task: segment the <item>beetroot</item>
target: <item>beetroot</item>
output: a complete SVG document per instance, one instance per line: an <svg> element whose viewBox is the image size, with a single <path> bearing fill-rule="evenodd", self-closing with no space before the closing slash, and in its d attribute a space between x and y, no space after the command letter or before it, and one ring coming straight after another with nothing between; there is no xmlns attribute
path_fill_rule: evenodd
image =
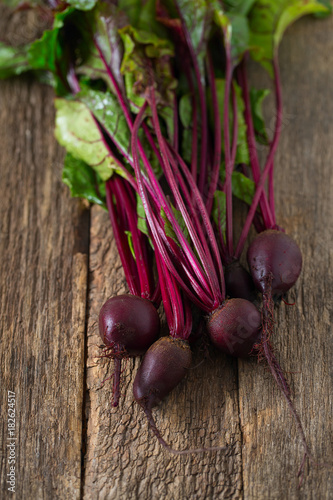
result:
<svg viewBox="0 0 333 500"><path fill-rule="evenodd" d="M99 317L99 329L101 337L106 346L124 349L129 355L138 355L144 353L147 349L156 339L159 333L160 325L160 320L156 309L153 305L151 301L132 295L120 295L107 300L101 309Z"/></svg>
<svg viewBox="0 0 333 500"><path fill-rule="evenodd" d="M301 271L302 265L302 256L299 248L295 241L289 236L281 231L273 230L266 230L258 235L251 244L248 250L247 257L251 273L256 287L263 293L268 292L269 287L273 295L280 295L288 291L295 283Z"/></svg>
<svg viewBox="0 0 333 500"><path fill-rule="evenodd" d="M183 340L170 337L162 337L149 348L137 373L135 379L133 389L135 400L146 410L150 410L169 394L180 382L185 376L191 364L192 354L188 342Z"/></svg>
<svg viewBox="0 0 333 500"><path fill-rule="evenodd" d="M134 380L133 391L134 397L136 401L143 409L147 417L149 425L160 443L171 452L177 454L184 454L189 452L187 450L179 451L172 449L170 445L164 440L156 426L151 410L177 386L185 376L191 364L192 356L188 342L181 339L174 338L170 336L161 338L150 347L146 353Z"/></svg>
<svg viewBox="0 0 333 500"><path fill-rule="evenodd" d="M187 450L175 450L164 440L156 426L152 413L152 408L156 406L163 399L184 379L191 364L192 356L188 342L179 338L170 337L162 337L151 346L146 353L136 375L133 387L133 392L136 402L141 406L145 413L150 427L154 433L161 445L173 454L181 455L214 451L225 450L225 447L220 446Z"/></svg>
<svg viewBox="0 0 333 500"><path fill-rule="evenodd" d="M234 298L240 298L245 299L252 302L255 300L255 289L252 277L246 269L242 266L238 260L236 260L231 263L225 267L224 275L226 288L226 293L229 297Z"/></svg>
<svg viewBox="0 0 333 500"><path fill-rule="evenodd" d="M245 357L249 356L255 344L259 342L261 329L261 315L253 303L241 298L235 298L227 301L223 304L211 314L207 322L207 330L213 344L222 351L228 354L239 357Z"/></svg>
<svg viewBox="0 0 333 500"><path fill-rule="evenodd" d="M102 339L106 346L105 356L114 358L115 366L113 384L113 406L118 406L120 393L119 388L121 368L121 360L125 357L134 356L144 353L147 349L156 339L159 333L160 327L160 320L156 309L150 301L133 295L120 295L107 300L101 309L99 316L99 331Z"/></svg>
<svg viewBox="0 0 333 500"><path fill-rule="evenodd" d="M152 250L147 236L139 230L138 223L137 205L135 189L130 179L126 179L118 175L114 175L106 182L106 201L114 238L122 264L130 295L123 295L111 298L102 307L99 317L99 329L101 337L106 346L101 357L113 357L115 366L113 376L113 406L118 406L120 394L119 389L121 369L121 360L125 357L139 355L145 352L150 345L155 341L159 333L160 325L159 317L154 304L158 307L161 299L160 285L155 281Z"/></svg>
<svg viewBox="0 0 333 500"><path fill-rule="evenodd" d="M281 231L275 230L266 230L259 234L250 245L247 254L248 263L256 286L263 294L262 320L262 333L259 354L266 359L272 374L277 384L284 396L297 426L304 448L304 457L298 474L302 476L306 456L313 460L308 446L302 424L291 398L291 390L278 361L276 357L270 340L274 329L274 306L273 295L279 296L288 291L296 282L300 274L302 266L302 256L299 247L293 239Z"/></svg>

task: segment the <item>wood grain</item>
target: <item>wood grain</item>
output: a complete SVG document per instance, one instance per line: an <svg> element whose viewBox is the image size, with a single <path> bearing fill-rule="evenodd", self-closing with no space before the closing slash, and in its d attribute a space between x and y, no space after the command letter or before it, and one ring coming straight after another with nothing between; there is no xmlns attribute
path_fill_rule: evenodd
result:
<svg viewBox="0 0 333 500"><path fill-rule="evenodd" d="M88 219L83 205L70 199L68 191L61 183L61 169L63 153L53 139L54 116L51 90L30 82L1 82L0 134L2 138L1 173L1 260L0 265L1 287L1 348L2 402L1 443L3 448L7 435L6 409L7 390L16 392L17 432L17 498L32 498L49 498L60 493L68 498L78 498L80 493L85 313L86 301L88 237ZM2 488L6 489L6 461L1 462Z"/></svg>
<svg viewBox="0 0 333 500"><path fill-rule="evenodd" d="M227 445L227 452L179 457L164 453L149 430L144 415L133 402L131 387L139 359L124 362L121 405L116 411L111 405L111 382L100 383L112 373L112 362L98 359L100 342L97 325L99 309L107 297L126 292L126 286L107 214L97 206L88 211L84 204L69 198L68 190L61 182L62 149L57 146L53 136L54 116L51 90L24 78L0 83L1 190L0 291L1 404L0 447L1 498L10 498L6 484L7 390L16 391L17 417L17 498L32 499L204 499L331 499L333 490L332 467L307 467L302 488L297 487L297 471L302 455L302 448L288 410L267 369L255 362L235 361L212 350L211 359L198 366L201 358L198 352L188 377L155 412L157 424L165 438L177 449L214 445ZM307 19L299 22L287 35L281 47L280 56L286 119L276 162L276 200L279 223L300 243L304 258L304 268L300 279L288 298L297 302L293 307L282 304L276 308L276 330L274 340L280 362L288 373L294 396L313 454L318 461L333 462L332 399L332 262L333 60L333 23L332 19L317 21ZM41 28L29 12L16 19L1 5L0 10L0 32L10 42L28 41ZM255 83L262 81L263 72L252 65L251 76ZM265 111L270 121L274 119L271 100Z"/></svg>
<svg viewBox="0 0 333 500"><path fill-rule="evenodd" d="M7 490L8 457L7 442L7 391L15 391L16 397L16 499L80 498L84 359L84 342L89 241L89 213L81 202L70 199L68 190L61 181L63 150L56 144L53 133L54 125L53 91L25 78L0 83L0 129L1 145L0 168L1 173L0 232L0 272L1 390L0 459L1 499L14 496ZM0 17L2 30L10 18Z"/></svg>

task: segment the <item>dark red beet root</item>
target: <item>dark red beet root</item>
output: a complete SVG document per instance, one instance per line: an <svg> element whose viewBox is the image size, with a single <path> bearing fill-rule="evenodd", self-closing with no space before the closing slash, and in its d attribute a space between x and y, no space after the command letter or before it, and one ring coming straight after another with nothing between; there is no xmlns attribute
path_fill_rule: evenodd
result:
<svg viewBox="0 0 333 500"><path fill-rule="evenodd" d="M115 367L113 377L113 406L118 406L120 394L119 388L120 384L121 366L121 360L125 357L143 354L158 336L160 328L160 320L156 309L150 301L133 295L120 295L107 300L101 309L99 316L99 329L100 335L106 347L104 356L114 358Z"/></svg>
<svg viewBox="0 0 333 500"><path fill-rule="evenodd" d="M149 410L155 406L175 388L185 376L191 364L192 354L188 342L170 337L162 337L149 348L136 375L133 387L133 391L135 399L140 405Z"/></svg>
<svg viewBox="0 0 333 500"><path fill-rule="evenodd" d="M257 235L249 247L247 255L248 264L256 287L263 293L267 292L269 287L274 295L281 295L290 289L295 283L301 271L302 265L302 256L299 247L291 237L280 231L274 230L267 230Z"/></svg>
<svg viewBox="0 0 333 500"><path fill-rule="evenodd" d="M136 402L141 406L145 413L150 427L154 433L161 445L173 454L181 455L214 451L225 449L225 447L217 447L201 448L189 450L175 450L164 440L156 426L152 413L152 408L157 405L164 398L179 384L186 375L191 364L192 356L188 342L183 340L170 337L162 337L149 348L144 357L141 365L136 375L133 387L133 392Z"/></svg>
<svg viewBox="0 0 333 500"><path fill-rule="evenodd" d="M261 329L261 314L251 301L239 298L235 298L227 301L210 315L207 324L207 330L212 342L217 348L230 355L238 357L248 357L253 349L254 345L260 341Z"/></svg>
<svg viewBox="0 0 333 500"><path fill-rule="evenodd" d="M264 357L267 361L272 374L277 384L285 398L296 423L304 448L304 457L298 475L302 475L306 457L313 459L308 447L302 424L291 398L291 392L287 381L275 355L270 339L274 328L274 306L273 295L280 296L291 288L298 279L302 266L302 256L299 247L293 239L281 231L275 230L266 230L258 235L248 248L247 259L255 285L263 293L262 322L262 331L259 352L259 358Z"/></svg>
<svg viewBox="0 0 333 500"><path fill-rule="evenodd" d="M101 337L106 346L119 348L125 350L130 355L138 355L144 353L155 340L158 336L160 328L160 320L156 309L150 301L133 295L120 295L107 300L101 309L99 317L99 329Z"/></svg>
<svg viewBox="0 0 333 500"><path fill-rule="evenodd" d="M241 265L239 261L235 261L225 267L224 278L225 276L226 294L232 298L240 298L245 299L252 302L255 300L255 288L252 277L248 271Z"/></svg>

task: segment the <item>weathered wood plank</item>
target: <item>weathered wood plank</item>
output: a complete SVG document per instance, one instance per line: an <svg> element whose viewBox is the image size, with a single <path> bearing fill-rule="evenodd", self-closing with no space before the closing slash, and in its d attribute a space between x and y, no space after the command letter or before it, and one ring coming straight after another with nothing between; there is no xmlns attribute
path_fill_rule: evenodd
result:
<svg viewBox="0 0 333 500"><path fill-rule="evenodd" d="M70 200L67 189L61 185L60 174L63 154L54 142L52 92L27 80L0 83L1 178L0 305L2 409L6 409L7 390L16 391L17 417L17 498L80 498L81 474L81 445L85 447L85 470L82 494L85 499L152 498L244 498L248 499L285 498L331 498L333 489L331 469L310 469L301 490L297 489L297 468L301 458L301 447L287 408L268 372L254 362L235 362L213 352L212 361L191 370L187 379L156 411L157 422L165 438L178 448L229 443L229 452L202 456L174 457L162 451L148 429L144 416L133 403L131 385L140 360L127 361L123 376L123 400L118 410L111 408L111 385L109 381L100 389L100 382L112 373L112 363L104 361L96 363L99 340L96 323L100 306L109 296L125 292L126 288L107 215L97 207L93 207L90 233L89 342L84 443L81 442L84 371L84 339L87 285L88 213L79 202ZM277 327L275 342L282 365L290 374L296 402L315 458L332 461L332 343L330 335L332 292L331 241L332 211L331 195L332 179L332 78L333 20L323 21L306 20L295 26L282 46L281 65L288 124L284 129L277 159L277 204L279 221L300 243L304 257L304 272L289 299L297 299L294 307L280 306L276 311ZM9 41L27 40L38 27L28 12L28 25L16 21L8 31L10 15L0 16L0 33L5 29ZM3 453L0 463L2 497L6 497L7 466L5 448L7 433L6 413L2 412L0 446Z"/></svg>
<svg viewBox="0 0 333 500"><path fill-rule="evenodd" d="M111 386L109 381L100 389L100 382L112 373L112 364L108 361L96 364L99 340L97 320L100 307L107 298L127 291L107 214L97 207L93 207L91 220L90 277L88 340L87 401L87 441L86 445L84 498L105 499L168 498L172 499L195 498L241 498L242 480L238 400L236 363L221 355L213 354L213 360L191 370L186 380L156 411L156 421L164 436L177 450L205 445L230 445L227 452L179 457L164 452L148 429L145 416L133 402L131 386L140 360L129 360L124 368L122 391L124 395L118 410L111 407ZM194 367L201 358L197 356L193 364Z"/></svg>
<svg viewBox="0 0 333 500"><path fill-rule="evenodd" d="M72 499L80 498L83 388L84 364L84 342L88 261L89 213L81 202L70 199L68 189L61 183L62 149L56 144L53 134L54 124L53 91L27 79L0 82L0 129L1 145L0 168L1 199L0 206L0 268L1 392L0 459L1 498L13 497L6 482L9 471L7 441L7 391L15 391L16 407L15 454L16 498L33 499L67 498ZM10 17L0 15L0 29L11 39L10 33L17 35L16 24L11 32ZM30 25L26 24L27 34Z"/></svg>
<svg viewBox="0 0 333 500"><path fill-rule="evenodd" d="M282 304L276 308L276 330L274 341L281 363L291 380L295 403L301 417L309 443L317 461L333 462L332 395L332 368L333 350L331 330L332 318L332 234L333 92L332 78L333 22L331 18L326 20L304 19L293 27L282 44L280 56L286 119L276 160L276 200L278 221L300 244L304 260L302 276L288 297L290 302L297 301L293 307ZM244 499L332 499L333 483L332 468L307 468L302 488L298 489L297 471L302 458L302 447L284 399L279 393L272 378L263 366L239 362L240 408L243 438ZM252 67L255 83L262 82L263 72ZM273 118L272 106L268 111L268 117Z"/></svg>

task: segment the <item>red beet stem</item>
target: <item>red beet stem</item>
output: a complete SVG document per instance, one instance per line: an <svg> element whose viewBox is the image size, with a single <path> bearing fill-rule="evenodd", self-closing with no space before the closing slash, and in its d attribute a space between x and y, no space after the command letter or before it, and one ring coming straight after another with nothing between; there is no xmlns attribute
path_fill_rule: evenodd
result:
<svg viewBox="0 0 333 500"><path fill-rule="evenodd" d="M221 122L218 103L218 98L216 89L215 76L212 59L209 53L208 56L208 76L211 92L211 96L213 105L214 121L214 153L213 164L211 173L211 177L207 199L206 204L207 211L210 216L210 214L212 209L214 194L217 188L219 177L221 162Z"/></svg>
<svg viewBox="0 0 333 500"><path fill-rule="evenodd" d="M201 119L201 140L200 163L199 179L197 183L200 192L203 194L206 180L208 139L207 107L205 93L202 81L202 76L200 71L198 59L192 43L191 37L188 30L181 11L176 2L176 6L182 25L183 32L190 54L196 78L196 84L198 89Z"/></svg>
<svg viewBox="0 0 333 500"><path fill-rule="evenodd" d="M274 189L274 165L273 161L275 152L278 144L281 132L282 124L282 115L283 111L282 106L282 94L280 76L279 68L278 59L277 53L276 52L273 60L274 78L275 89L276 109L276 120L273 140L271 145L271 149L270 156L272 158L271 163L272 166L270 170L268 179L269 193L269 201L271 212L275 221L276 221L275 212Z"/></svg>
<svg viewBox="0 0 333 500"><path fill-rule="evenodd" d="M229 108L230 94L232 79L231 48L225 37L226 65L225 90L224 95L224 141L225 151L224 149L225 157L225 179L224 190L226 197L226 244L229 256L233 256L233 228L232 205L232 174L233 166L231 162L230 140L229 133Z"/></svg>
<svg viewBox="0 0 333 500"><path fill-rule="evenodd" d="M245 106L245 112L244 114L247 127L247 140L249 149L251 166L254 180L257 185L260 179L260 168L256 145L254 126L251 111L250 97L246 69L246 63L245 58L239 67L238 74L242 89ZM267 198L264 190L260 195L259 201L266 228L270 227L274 227L275 222L273 216L271 213Z"/></svg>
<svg viewBox="0 0 333 500"><path fill-rule="evenodd" d="M134 260L132 256L128 245L127 238L124 232L118 217L117 216L117 212L116 205L113 198L112 185L115 179L111 178L106 184L106 198L109 215L114 237L123 268L126 280L131 294L139 296L138 270L134 264Z"/></svg>

